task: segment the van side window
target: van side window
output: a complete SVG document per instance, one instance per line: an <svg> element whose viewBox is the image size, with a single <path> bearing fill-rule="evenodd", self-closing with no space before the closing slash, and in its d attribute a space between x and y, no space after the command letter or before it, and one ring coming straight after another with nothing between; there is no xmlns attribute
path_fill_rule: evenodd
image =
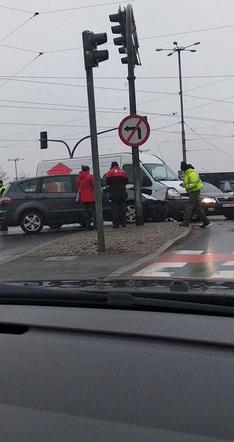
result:
<svg viewBox="0 0 234 442"><path fill-rule="evenodd" d="M133 169L133 165L131 164L126 164L121 168L127 173L128 177L129 184L134 184ZM140 171L141 182L143 182L144 178L148 178L148 182L147 187L148 186L152 185L152 183L148 183L150 182L150 178L147 177L147 176L141 168Z"/></svg>
<svg viewBox="0 0 234 442"><path fill-rule="evenodd" d="M32 192L31 193L35 192L34 193L38 191L38 186L39 180L37 179L31 179L33 180L29 180L19 183L19 187L25 192L28 193Z"/></svg>
<svg viewBox="0 0 234 442"><path fill-rule="evenodd" d="M133 184L134 183L133 172L133 165L131 164L127 164L123 165L122 169L126 172L128 176L128 180L129 184Z"/></svg>

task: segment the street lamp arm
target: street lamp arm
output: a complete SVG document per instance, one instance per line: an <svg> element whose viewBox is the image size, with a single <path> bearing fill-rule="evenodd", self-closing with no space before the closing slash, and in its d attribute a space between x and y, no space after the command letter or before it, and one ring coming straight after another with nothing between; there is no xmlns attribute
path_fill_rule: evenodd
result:
<svg viewBox="0 0 234 442"><path fill-rule="evenodd" d="M73 158L75 153L76 149L81 142L85 141L85 140L90 138L90 135L88 135L84 137L77 142L74 147L71 153L71 158ZM97 132L97 135L105 134L106 133L117 130L119 128L117 127L115 128L114 128L106 130L99 132Z"/></svg>
<svg viewBox="0 0 234 442"><path fill-rule="evenodd" d="M72 153L70 148L68 144L63 140L52 139L48 139L47 141L61 143L65 145L68 151L70 159L71 157L72 159Z"/></svg>

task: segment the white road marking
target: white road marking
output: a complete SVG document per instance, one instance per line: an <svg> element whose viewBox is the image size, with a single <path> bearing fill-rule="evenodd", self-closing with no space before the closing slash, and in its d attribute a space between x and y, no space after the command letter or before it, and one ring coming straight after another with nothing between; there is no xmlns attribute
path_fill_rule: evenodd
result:
<svg viewBox="0 0 234 442"><path fill-rule="evenodd" d="M234 261L227 261L221 264L223 266L234 266Z"/></svg>
<svg viewBox="0 0 234 442"><path fill-rule="evenodd" d="M140 277L153 277L157 278L158 277L170 277L172 276L172 272L156 271L148 269L144 269L144 270L138 272L133 275L133 276Z"/></svg>
<svg viewBox="0 0 234 442"><path fill-rule="evenodd" d="M44 261L50 261L54 262L59 261L68 261L73 260L77 257L75 256L53 256L55 257L50 257L44 258Z"/></svg>
<svg viewBox="0 0 234 442"><path fill-rule="evenodd" d="M179 255L199 255L203 253L203 250L178 250L180 251L175 251L174 254Z"/></svg>
<svg viewBox="0 0 234 442"><path fill-rule="evenodd" d="M173 272L168 272L163 270L170 268L181 268L183 267L188 263L184 262L158 262L160 263L155 263L150 265L136 273L132 276L143 276L164 277L168 277L172 276Z"/></svg>
<svg viewBox="0 0 234 442"><path fill-rule="evenodd" d="M234 270L225 270L223 271L218 271L212 274L209 278L212 279L234 279Z"/></svg>

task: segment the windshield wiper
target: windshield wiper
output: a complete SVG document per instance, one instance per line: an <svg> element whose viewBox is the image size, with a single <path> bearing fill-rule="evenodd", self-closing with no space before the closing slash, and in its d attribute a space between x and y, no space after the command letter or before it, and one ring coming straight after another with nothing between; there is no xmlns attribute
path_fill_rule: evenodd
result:
<svg viewBox="0 0 234 442"><path fill-rule="evenodd" d="M121 291L120 289L96 290L85 289L81 290L69 290L61 289L41 288L23 287L1 284L0 287L0 304L15 305L22 305L45 306L68 307L111 308L169 312L174 313L183 313L208 314L222 316L234 316L234 297L230 295L197 293L177 292L158 293L152 290L148 291L141 291L134 289L129 289L126 291Z"/></svg>

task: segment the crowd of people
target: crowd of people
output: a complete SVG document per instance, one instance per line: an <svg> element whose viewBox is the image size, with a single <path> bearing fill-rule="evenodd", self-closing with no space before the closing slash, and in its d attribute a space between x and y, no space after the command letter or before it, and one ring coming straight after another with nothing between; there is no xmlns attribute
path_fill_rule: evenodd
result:
<svg viewBox="0 0 234 442"><path fill-rule="evenodd" d="M125 171L121 169L116 161L113 161L109 171L104 175L105 183L109 186L111 203L113 228L126 227L126 201L127 197L126 186L128 183L128 177ZM203 186L199 174L192 165L182 161L180 166L181 172L181 177L183 181L181 185L185 190L188 195L188 202L185 210L183 222L179 225L183 227L189 226L194 210L200 215L202 222L201 228L207 227L210 223L202 207L200 199L200 192ZM87 229L96 228L95 205L94 178L90 173L90 170L89 166L82 166L82 171L78 174L76 182L77 192L77 201L83 204Z"/></svg>

